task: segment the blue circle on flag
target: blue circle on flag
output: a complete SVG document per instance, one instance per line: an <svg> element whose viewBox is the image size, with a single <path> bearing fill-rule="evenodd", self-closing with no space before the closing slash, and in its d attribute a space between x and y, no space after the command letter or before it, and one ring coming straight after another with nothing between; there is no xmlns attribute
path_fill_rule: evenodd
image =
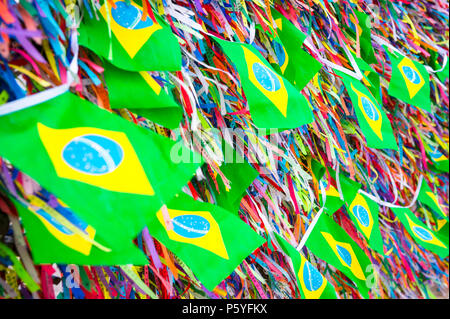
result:
<svg viewBox="0 0 450 319"><path fill-rule="evenodd" d="M349 266L350 266L352 262L352 258L350 252L345 248L337 244L336 247L337 251L339 255L345 263Z"/></svg>
<svg viewBox="0 0 450 319"><path fill-rule="evenodd" d="M366 114L371 120L376 121L379 119L379 115L377 110L375 106L370 99L369 99L364 96L362 96L360 97L362 106Z"/></svg>
<svg viewBox="0 0 450 319"><path fill-rule="evenodd" d="M353 214L364 227L368 227L370 223L369 213L365 207L361 205L355 205L352 210Z"/></svg>
<svg viewBox="0 0 450 319"><path fill-rule="evenodd" d="M425 241L429 241L433 239L433 237L429 231L424 228L420 226L413 226L412 229L415 234L421 239Z"/></svg>
<svg viewBox="0 0 450 319"><path fill-rule="evenodd" d="M279 65L281 66L285 63L286 57L285 51L282 45L277 41L273 41L273 42L275 53L279 61Z"/></svg>
<svg viewBox="0 0 450 319"><path fill-rule="evenodd" d="M303 272L303 281L306 289L310 291L315 291L319 289L322 285L323 284L323 280L322 276L317 269L312 266L312 264L307 261L306 260L304 265Z"/></svg>
<svg viewBox="0 0 450 319"><path fill-rule="evenodd" d="M191 214L189 215L184 215L178 216L172 219L173 227L173 231L179 235L186 238L199 238L205 236L209 232L210 228L210 224L208 220L203 217L198 215Z"/></svg>
<svg viewBox="0 0 450 319"><path fill-rule="evenodd" d="M110 173L116 169L121 163L124 156L124 152L119 144L109 138L99 135L84 135L73 138L65 147L62 152L62 157L66 164L75 170L90 175L101 175Z"/></svg>
<svg viewBox="0 0 450 319"><path fill-rule="evenodd" d="M274 72L262 64L258 62L257 62L253 64L252 69L255 76L260 85L266 90L271 92L275 92L281 88L281 84L278 78L274 73Z"/></svg>
<svg viewBox="0 0 450 319"><path fill-rule="evenodd" d="M114 4L116 4L116 8L111 8L111 14L116 23L125 28L130 29L142 29L153 25L153 21L148 16L145 21L141 21L142 15L142 11L133 5L129 5L123 1L119 1Z"/></svg>
<svg viewBox="0 0 450 319"><path fill-rule="evenodd" d="M419 74L412 68L409 66L402 66L402 69L404 74L408 80L414 84L419 84L421 81Z"/></svg>

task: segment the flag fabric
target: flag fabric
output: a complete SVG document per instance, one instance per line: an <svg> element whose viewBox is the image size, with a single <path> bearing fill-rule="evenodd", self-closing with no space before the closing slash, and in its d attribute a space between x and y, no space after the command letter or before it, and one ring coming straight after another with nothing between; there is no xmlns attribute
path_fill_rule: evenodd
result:
<svg viewBox="0 0 450 319"><path fill-rule="evenodd" d="M276 10L272 10L272 15L277 27L277 32L280 38L273 41L275 52L279 61L278 66L275 66L276 71L278 68L282 76L297 88L298 90L302 90L306 85L317 73L321 69L322 65L315 59L305 51L301 47L307 36L295 27L292 23Z"/></svg>
<svg viewBox="0 0 450 319"><path fill-rule="evenodd" d="M120 227L124 238L134 238L147 224L149 216L159 210L163 203L167 202L194 176L196 169L203 163L175 163L171 157L171 151L176 143L149 130L138 126L96 106L87 100L83 100L70 92L67 92L40 104L0 117L0 133L9 138L0 139L0 155L63 201L83 220L98 231L116 247L120 246L121 242L111 230ZM24 152L34 156L23 156ZM186 148L186 154L192 154Z"/></svg>
<svg viewBox="0 0 450 319"><path fill-rule="evenodd" d="M373 48L371 41L371 25L370 16L363 12L355 11L357 22L354 15L350 15L350 20L355 28L356 29L351 31L359 34L360 47L361 53L361 58L369 64L377 63Z"/></svg>
<svg viewBox="0 0 450 319"><path fill-rule="evenodd" d="M336 188L334 179L331 175L325 174L326 168L317 161L313 160L311 163L312 170L315 177L319 182L319 190L324 190L326 195L326 199L324 208L327 214L332 215L346 203L341 199L339 193ZM319 204L323 207L321 192L319 195Z"/></svg>
<svg viewBox="0 0 450 319"><path fill-rule="evenodd" d="M449 256L448 237L446 239L442 237L436 233L432 231L413 214L409 208L392 208L392 210L398 218L408 232L418 244L427 249L438 255L442 258Z"/></svg>
<svg viewBox="0 0 450 319"><path fill-rule="evenodd" d="M362 59L357 57L355 53L351 52L352 55L357 65L362 72L363 76L362 81L372 94L377 101L379 105L383 105L380 88L380 77L378 73L367 63Z"/></svg>
<svg viewBox="0 0 450 319"><path fill-rule="evenodd" d="M339 225L334 222L331 218L323 213L319 218L305 244L311 252L319 258L332 265L342 272L356 284L363 297L368 298L368 292L370 289L366 282L368 276L372 274L373 267L371 267L371 261L364 252Z"/></svg>
<svg viewBox="0 0 450 319"><path fill-rule="evenodd" d="M291 83L275 72L270 65L254 47L248 44L236 42L230 42L214 37L214 38L237 69L243 90L247 99L251 116L255 124L259 128L268 128L289 129L313 122L313 115L308 102L304 96L299 93L297 89L293 87Z"/></svg>
<svg viewBox="0 0 450 319"><path fill-rule="evenodd" d="M118 249L110 248L110 252L100 249L87 240L72 231L63 225L42 208L30 204L27 208L13 198L10 198L16 208L24 226L28 242L30 246L34 263L39 264L50 264L54 263L63 264L94 265L123 265L127 264L144 265L148 263L147 257L130 241L125 240L128 244ZM70 214L70 221L89 236L97 241L101 243L105 243L100 234L94 228L83 221L73 214ZM120 229L116 229L115 235L121 237ZM59 205L58 210L68 210Z"/></svg>
<svg viewBox="0 0 450 319"><path fill-rule="evenodd" d="M182 118L182 110L178 104L164 90L148 72L144 71L136 72L132 72L120 69L105 61L104 66L104 75L109 94L110 105L112 109L125 108L158 124L168 128L172 129L178 126Z"/></svg>
<svg viewBox="0 0 450 319"><path fill-rule="evenodd" d="M404 102L420 108L425 111L431 112L430 88L429 75L426 69L423 65L404 56L399 53L392 53L385 47L384 47L390 59L392 71L388 89L388 94Z"/></svg>
<svg viewBox="0 0 450 319"><path fill-rule="evenodd" d="M196 201L184 193L180 193L167 205L168 213L174 229L168 230L161 210L157 213L148 224L149 232L159 241L185 263L199 280L208 290L212 290L234 270L244 259L266 241L234 214L229 212L218 206Z"/></svg>
<svg viewBox="0 0 450 319"><path fill-rule="evenodd" d="M212 188L216 204L229 211L237 214L239 210L241 200L246 190L259 174L252 166L248 163L227 143L223 143L224 154L229 154L229 151L233 156L230 163L225 155L225 162L220 166L220 170L230 183L229 188L225 185L223 180L218 176L216 176L218 191L213 185Z"/></svg>
<svg viewBox="0 0 450 319"><path fill-rule="evenodd" d="M336 299L336 293L333 287L321 273L300 253L291 245L279 235L275 233L276 239L282 249L291 259L296 277L300 293L302 299Z"/></svg>
<svg viewBox="0 0 450 319"><path fill-rule="evenodd" d="M378 204L363 194L357 193L353 200L353 201L347 203L347 209L351 219L358 230L363 234L367 241L369 246L380 254L384 256L383 242L379 226L379 220L378 216L379 208Z"/></svg>
<svg viewBox="0 0 450 319"><path fill-rule="evenodd" d="M143 8L131 0L115 0L111 1L104 1L99 10L100 16L98 20L94 17L90 17L86 7L84 11L84 17L79 28L79 44L88 48L100 56L106 59L119 68L132 71L177 71L181 69L181 52L177 39L165 21L155 14L155 20L148 16L143 20Z"/></svg>
<svg viewBox="0 0 450 319"><path fill-rule="evenodd" d="M378 149L389 149L398 150L398 146L394 136L391 124L386 114L368 89L359 81L339 71L335 70L336 73L340 76L350 96L360 128L367 142L367 146Z"/></svg>
<svg viewBox="0 0 450 319"><path fill-rule="evenodd" d="M438 200L438 198L433 192L424 179L422 183L420 191L417 199L423 204L429 207L430 208L441 217L442 217L448 220L448 216L445 213L441 205Z"/></svg>
<svg viewBox="0 0 450 319"><path fill-rule="evenodd" d="M449 173L449 159L440 151L438 147L430 147L428 154L430 157L433 163L433 167L435 167L438 171L445 172Z"/></svg>

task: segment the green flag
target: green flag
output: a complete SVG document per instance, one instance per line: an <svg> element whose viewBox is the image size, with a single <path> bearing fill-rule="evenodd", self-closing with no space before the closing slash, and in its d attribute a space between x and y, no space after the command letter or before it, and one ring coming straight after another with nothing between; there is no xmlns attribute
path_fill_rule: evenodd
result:
<svg viewBox="0 0 450 319"><path fill-rule="evenodd" d="M218 176L216 176L218 191L216 190L215 186L211 186L213 191L216 204L232 212L237 214L239 209L241 200L246 190L259 174L252 166L248 163L227 143L223 143L224 155L225 162L220 167L221 171L230 184L228 189L223 180ZM232 154L233 158L227 158L230 153Z"/></svg>
<svg viewBox="0 0 450 319"><path fill-rule="evenodd" d="M363 234L367 241L369 246L380 254L384 256L383 242L379 226L379 220L378 215L379 209L379 205L363 194L357 193L352 202L347 202L347 206L350 217L357 229ZM345 190L343 190L344 194Z"/></svg>
<svg viewBox="0 0 450 319"><path fill-rule="evenodd" d="M413 214L409 208L392 208L392 210L404 226L408 232L414 239L417 243L426 249L431 251L443 258L447 257L449 255L448 236L446 239L441 237L436 233L432 231Z"/></svg>
<svg viewBox="0 0 450 319"><path fill-rule="evenodd" d="M370 91L377 101L379 105L383 105L382 98L380 92L380 77L378 73L367 63L363 59L359 58L352 52L351 52L359 69L362 71L363 77L362 81L364 84Z"/></svg>
<svg viewBox="0 0 450 319"><path fill-rule="evenodd" d="M449 76L449 63L450 63L447 59L447 62L445 66L442 71L437 72L437 75L441 82L445 82L445 81Z"/></svg>
<svg viewBox="0 0 450 319"><path fill-rule="evenodd" d="M356 39L356 31L359 35L360 47L362 60L363 59L369 64L377 63L376 56L375 58L373 47L371 41L371 17L363 12L356 11L355 13L358 20L357 23L354 15L350 14L350 19L354 26L355 30L351 30Z"/></svg>
<svg viewBox="0 0 450 319"><path fill-rule="evenodd" d="M163 203L167 202L190 180L201 163L175 163L172 159L172 150L178 145L169 139L129 122L78 97L69 91L42 103L0 117L0 132L5 138L0 139L0 156L5 158L67 204L80 218L93 227L116 247L120 246L121 242L111 230L120 227L124 238L134 238L148 222L150 216L160 209ZM185 153L191 155L190 150L184 149Z"/></svg>
<svg viewBox="0 0 450 319"><path fill-rule="evenodd" d="M313 115L308 102L304 96L299 93L297 89L293 87L291 83L275 72L270 65L254 47L248 44L236 42L230 42L214 37L230 60L234 63L238 71L242 87L249 105L251 117L258 128L272 128L287 129L294 128L313 122Z"/></svg>
<svg viewBox="0 0 450 319"><path fill-rule="evenodd" d="M112 6L110 1L104 1L99 10L99 18L90 17L88 11L84 9L84 16L79 28L79 44L88 48L109 61L119 68L132 71L176 71L181 69L181 53L179 45L169 26L155 13L155 22L148 16L143 20L143 8L131 0L114 0Z"/></svg>
<svg viewBox="0 0 450 319"><path fill-rule="evenodd" d="M448 216L445 213L439 202L438 198L433 192L425 180L423 180L422 183L420 191L417 199L423 204L429 207L430 208L441 217L442 217L448 220Z"/></svg>
<svg viewBox="0 0 450 319"><path fill-rule="evenodd" d="M339 71L335 70L336 74L340 76L350 96L359 125L369 147L379 149L389 149L398 150L398 146L394 136L391 124L386 114L368 89L359 81Z"/></svg>
<svg viewBox="0 0 450 319"><path fill-rule="evenodd" d="M423 65L404 56L399 53L392 53L385 47L384 47L390 59L392 72L388 90L388 94L406 103L410 104L428 112L432 111L431 109L429 74Z"/></svg>
<svg viewBox="0 0 450 319"><path fill-rule="evenodd" d="M279 61L279 65L275 67L276 71L278 69L285 79L295 86L298 90L302 90L321 68L323 66L318 61L301 48L306 37L306 35L296 28L292 23L276 10L272 10L272 15L274 20L277 25L277 32L281 41L277 40L273 41L275 52Z"/></svg>
<svg viewBox="0 0 450 319"><path fill-rule="evenodd" d="M330 169L327 175L326 173L326 168L319 163L318 161L312 160L311 164L313 173L316 178L319 182L319 192L325 191L326 197L325 204L324 208L327 214L332 215L346 203L341 199L339 193L336 188L336 184L334 178L331 174ZM323 205L322 196L320 192L319 196L319 202L322 207Z"/></svg>
<svg viewBox="0 0 450 319"><path fill-rule="evenodd" d="M433 163L433 165L438 171L445 172L449 173L449 159L436 147L431 146L427 151Z"/></svg>
<svg viewBox="0 0 450 319"><path fill-rule="evenodd" d="M429 65L435 70L440 70L443 66L439 64L438 59L439 55L438 52L430 49L426 50L430 53ZM449 67L450 61L447 59L445 66L442 70L443 71L435 72L438 77L440 81L444 83L445 81L449 76Z"/></svg>
<svg viewBox="0 0 450 319"><path fill-rule="evenodd" d="M136 72L132 72L120 69L105 61L104 68L104 73L106 84L108 88L110 103L112 109L122 108L126 108L135 113L168 128L172 129L178 126L182 117L182 110L178 104L164 90L153 78L148 72L144 71Z"/></svg>
<svg viewBox="0 0 450 319"><path fill-rule="evenodd" d="M337 299L335 289L320 272L301 254L285 240L279 235L275 233L276 240L280 245L283 251L291 258L295 274L296 274L297 282L302 299Z"/></svg>
<svg viewBox="0 0 450 319"><path fill-rule="evenodd" d="M148 224L149 232L188 266L207 289L212 290L232 272L246 257L266 241L235 215L217 206L196 201L182 192L168 204L168 213L173 227L172 231L167 228L162 211L157 213Z"/></svg>
<svg viewBox="0 0 450 319"><path fill-rule="evenodd" d="M324 214L322 214L317 221L306 242L306 245L311 252L319 258L331 264L351 279L357 286L362 295L367 299L370 288L367 283L368 278L372 273L371 261L364 252L339 225L334 222L331 218Z"/></svg>
<svg viewBox="0 0 450 319"><path fill-rule="evenodd" d="M84 238L68 229L49 214L44 209L40 208L35 209L33 206L24 207L21 203L11 198L16 208L23 223L27 239L31 249L34 263L39 264L50 264L54 263L86 265L122 265L127 264L140 265L144 265L148 263L147 257L129 240L124 239L124 246L118 249L110 247L110 251L105 251L99 248ZM100 233L80 219L66 208L60 206L56 209L68 217L72 223L94 240L100 243L105 243ZM115 235L121 237L121 229L117 228Z"/></svg>

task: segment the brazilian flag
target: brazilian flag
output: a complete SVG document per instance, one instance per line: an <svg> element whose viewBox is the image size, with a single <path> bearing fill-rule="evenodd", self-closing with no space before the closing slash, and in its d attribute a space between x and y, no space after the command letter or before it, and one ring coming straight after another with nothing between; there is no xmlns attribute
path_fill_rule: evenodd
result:
<svg viewBox="0 0 450 319"><path fill-rule="evenodd" d="M393 52L392 53L385 47L384 47L390 59L392 71L388 90L388 94L404 102L420 108L425 111L430 112L431 110L430 90L429 75L426 69L423 65L404 56L399 53Z"/></svg>
<svg viewBox="0 0 450 319"><path fill-rule="evenodd" d="M322 214L317 221L305 244L311 252L319 258L331 264L351 279L357 286L362 295L367 299L370 288L367 283L368 278L372 273L373 267L370 260L364 252L339 225L334 222L331 218L324 214Z"/></svg>
<svg viewBox="0 0 450 319"><path fill-rule="evenodd" d="M225 210L221 207L197 201L183 193L179 193L167 206L167 210L172 227L168 226L161 210L154 215L148 225L149 232L158 240L185 263L208 290L212 290L232 272L244 259L266 241L234 214Z"/></svg>
<svg viewBox="0 0 450 319"><path fill-rule="evenodd" d="M120 69L105 61L104 66L104 75L109 94L110 104L112 109L126 108L135 113L165 127L172 129L178 126L182 118L182 109L164 90L148 72L144 71L136 72L132 72Z"/></svg>
<svg viewBox="0 0 450 319"><path fill-rule="evenodd" d="M347 209L351 219L358 230L363 234L367 241L369 246L380 254L384 256L383 242L379 226L379 220L378 215L379 209L379 205L363 194L357 193L353 200L347 203Z"/></svg>
<svg viewBox="0 0 450 319"><path fill-rule="evenodd" d="M441 217L442 217L448 221L448 217L445 213L440 203L439 202L438 198L433 192L424 179L422 183L420 191L417 199L423 204L429 207L430 208Z"/></svg>
<svg viewBox="0 0 450 319"><path fill-rule="evenodd" d="M442 258L445 258L449 255L448 236L445 238L432 231L413 214L409 208L392 208L392 210L404 226L408 232L414 239L417 243L426 249L429 250L438 255Z"/></svg>
<svg viewBox="0 0 450 319"><path fill-rule="evenodd" d="M117 228L114 232L115 235L123 239L124 246L118 249L111 247L106 247L101 244L106 242L98 231L90 225L87 224L67 208L59 204L55 209L65 218L78 228L79 233L73 231L65 226L48 211L52 209L46 205L38 205L45 203L36 198L26 207L14 199L10 198L16 208L24 226L26 233L27 240L30 246L34 264L51 264L55 263L62 264L93 265L123 265L127 264L140 265L144 265L148 263L147 257L128 239L122 237L121 229ZM99 245L92 244L95 240ZM85 236L79 234L84 232Z"/></svg>
<svg viewBox="0 0 450 319"><path fill-rule="evenodd" d="M144 17L143 8L132 0L118 0L108 1L104 0L99 10L99 19L90 16L88 10L84 8L84 16L79 28L79 44L90 49L100 56L106 59L119 68L132 71L177 71L181 69L181 53L178 41L162 18L155 14L155 20L148 16Z"/></svg>
<svg viewBox="0 0 450 319"><path fill-rule="evenodd" d="M379 149L389 149L398 150L398 146L394 136L391 124L387 116L370 91L359 81L343 73L336 70L335 72L340 76L349 94L362 132L365 137L369 147Z"/></svg>
<svg viewBox="0 0 450 319"><path fill-rule="evenodd" d="M151 215L158 211L163 203L168 202L193 176L196 170L202 163L191 163L192 161L177 163L172 160L171 153L176 144L169 139L144 128L135 125L69 92L67 92L42 103L0 117L0 134L8 138L0 138L0 156L8 160L16 167L37 181L44 188L65 202L82 220L96 229L113 247L120 247L124 243L113 230L120 229L123 238L132 239L145 227ZM184 149L185 154L194 156L189 150Z"/></svg>
<svg viewBox="0 0 450 319"><path fill-rule="evenodd" d="M323 66L318 61L301 48L306 37L306 35L296 28L292 23L276 10L272 10L272 15L277 27L277 32L280 38L273 41L275 52L279 61L279 65L273 67L285 78L299 90L302 90L321 68Z"/></svg>
<svg viewBox="0 0 450 319"><path fill-rule="evenodd" d="M236 67L239 74L242 87L249 105L251 117L258 128L268 128L289 129L313 122L313 115L308 102L304 96L299 93L297 89L293 87L291 83L275 72L270 65L254 47L248 44L236 42L230 42L214 37L214 38L222 48L224 52Z"/></svg>
<svg viewBox="0 0 450 319"><path fill-rule="evenodd" d="M285 240L279 235L275 233L276 240L280 245L283 251L291 258L297 279L297 282L302 299L336 299L336 293L333 287L321 273L301 254Z"/></svg>

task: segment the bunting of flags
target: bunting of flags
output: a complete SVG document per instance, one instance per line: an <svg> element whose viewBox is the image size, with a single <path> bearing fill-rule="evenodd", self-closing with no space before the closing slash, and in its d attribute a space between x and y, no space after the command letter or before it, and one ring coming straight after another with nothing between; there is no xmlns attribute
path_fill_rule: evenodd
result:
<svg viewBox="0 0 450 319"><path fill-rule="evenodd" d="M84 7L85 18L83 19L79 29L80 34L79 41L80 45L85 46L121 69L136 71L159 71L163 70L174 71L181 69L181 54L177 39L165 21L157 14L152 13L152 17L144 13L143 8L134 1L117 0L112 1L104 1L98 11L98 19L89 13L92 9L89 4Z"/></svg>
<svg viewBox="0 0 450 319"><path fill-rule="evenodd" d="M420 108L431 113L430 87L429 75L424 66L418 62L414 61L407 57L395 52L391 52L386 48L391 64L392 72L389 84L388 94L393 96L405 102Z"/></svg>
<svg viewBox="0 0 450 319"><path fill-rule="evenodd" d="M313 120L313 116L306 98L302 95L286 80L282 76L278 75L260 53L253 46L243 43L239 43L226 41L216 38L216 40L220 45L228 57L235 65L239 73L242 87L248 102L251 116L258 128L276 128L287 129L297 127L309 123Z"/></svg>
<svg viewBox="0 0 450 319"><path fill-rule="evenodd" d="M5 0L0 5L0 298L92 299L199 298L295 298L308 299L363 298L448 298L448 15L446 3L382 1L376 3L305 1L181 1L177 0L23 1Z"/></svg>

